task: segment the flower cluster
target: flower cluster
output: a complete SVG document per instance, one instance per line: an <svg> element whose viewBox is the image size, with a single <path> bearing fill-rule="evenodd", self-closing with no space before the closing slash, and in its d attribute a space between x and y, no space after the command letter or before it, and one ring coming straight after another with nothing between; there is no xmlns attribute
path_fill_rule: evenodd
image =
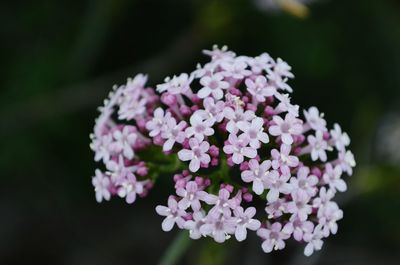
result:
<svg viewBox="0 0 400 265"><path fill-rule="evenodd" d="M239 241L246 240L247 230L255 231L262 240L262 248L266 253L285 248L285 241L291 238L305 244L304 254L308 256L322 247L323 239L337 232L337 221L343 217L343 213L332 199L336 193L347 190L345 181L340 177L345 173L350 176L355 163L353 155L347 148L350 143L348 136L337 123L329 130L323 114L315 106L301 112L299 106L292 103L289 94L293 91L287 81L294 77L288 64L280 58L274 60L266 52L256 57L238 56L225 48L215 48L203 52L210 57L211 61L191 72L167 78L154 89L146 87L147 77L141 74L129 80L126 85L115 87L100 109L101 114L96 121L91 145L96 160L104 163L104 170L97 169L92 181L95 188L97 202L108 200L113 196L123 197L129 203L133 203L138 196L146 196L158 177L169 173L173 176L175 193L168 198L167 206L156 206L156 212L165 218L162 224L163 231L169 231L175 226L189 231L190 238L212 237L216 242L221 243L233 236Z"/></svg>

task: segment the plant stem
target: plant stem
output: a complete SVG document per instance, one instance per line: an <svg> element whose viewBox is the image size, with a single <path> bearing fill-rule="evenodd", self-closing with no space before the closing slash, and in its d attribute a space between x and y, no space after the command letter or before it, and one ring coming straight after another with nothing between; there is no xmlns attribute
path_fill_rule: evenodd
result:
<svg viewBox="0 0 400 265"><path fill-rule="evenodd" d="M159 263L159 265L176 265L179 261L182 256L188 248L192 240L190 239L188 234L187 231L180 231L166 251L162 257Z"/></svg>

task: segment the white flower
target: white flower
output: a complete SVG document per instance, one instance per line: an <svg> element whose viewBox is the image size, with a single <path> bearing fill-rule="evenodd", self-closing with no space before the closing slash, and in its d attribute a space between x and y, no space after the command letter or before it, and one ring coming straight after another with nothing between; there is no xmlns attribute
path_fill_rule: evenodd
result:
<svg viewBox="0 0 400 265"><path fill-rule="evenodd" d="M318 131L327 131L326 124L326 122L324 118L323 119L324 115L323 113L320 114L318 109L315 107L310 107L308 111L304 110L303 112L306 119L307 123L313 130Z"/></svg>
<svg viewBox="0 0 400 265"><path fill-rule="evenodd" d="M193 172L197 172L199 170L201 163L206 164L210 163L211 159L207 152L209 149L210 145L209 143L204 141L200 143L196 138L191 138L189 141L189 145L191 149L191 150L187 149L183 149L178 152L178 156L180 160L185 161L190 161L189 165L189 169Z"/></svg>
<svg viewBox="0 0 400 265"><path fill-rule="evenodd" d="M190 121L191 127L188 127L185 131L186 137L190 137L193 136L199 141L203 141L205 136L210 136L214 134L214 130L212 127L214 123L214 121L209 119L204 120L200 114L201 113L195 113L190 117Z"/></svg>
<svg viewBox="0 0 400 265"><path fill-rule="evenodd" d="M308 243L307 244L304 250L304 255L309 256L311 256L315 250L316 251L317 251L321 249L323 244L322 237L323 239L323 235L321 229L321 225L317 225L314 229L312 233L306 233L303 238L304 238L304 241Z"/></svg>
<svg viewBox="0 0 400 265"><path fill-rule="evenodd" d="M185 140L185 135L184 130L187 125L185 121L180 121L177 125L175 118L171 117L170 117L165 121L165 125L163 128L161 133L161 137L166 140L166 141L163 146L163 151L167 151L171 150L175 142L181 143Z"/></svg>
<svg viewBox="0 0 400 265"><path fill-rule="evenodd" d="M110 179L98 169L96 169L95 173L95 177L92 178L92 183L95 189L96 197L97 202L102 202L103 198L108 201L109 200L110 200L111 195L109 189L111 182L110 184Z"/></svg>
<svg viewBox="0 0 400 265"><path fill-rule="evenodd" d="M216 122L220 122L224 119L224 115L223 111L225 107L225 102L221 101L214 102L214 99L210 97L204 99L203 104L204 105L204 109L200 109L195 112L196 113L201 116L202 119L207 120L211 120L213 124Z"/></svg>
<svg viewBox="0 0 400 265"><path fill-rule="evenodd" d="M103 160L103 163L107 163L110 159L111 153L111 146L113 139L112 134L107 134L97 137L93 137L92 143L90 145L91 149L95 152L95 156L94 160L97 161Z"/></svg>
<svg viewBox="0 0 400 265"><path fill-rule="evenodd" d="M255 158L257 154L257 150L251 147L248 147L249 139L245 136L247 135L241 135L238 137L234 134L230 134L228 138L229 144L227 144L223 147L223 151L227 154L233 155L232 156L232 161L236 164L240 164L244 161L244 156L250 158Z"/></svg>
<svg viewBox="0 0 400 265"><path fill-rule="evenodd" d="M202 235L200 231L201 226L204 225L206 220L204 211L197 211L193 213L193 220L187 220L184 225L184 228L188 230L189 230L189 237L196 240L202 237Z"/></svg>
<svg viewBox="0 0 400 265"><path fill-rule="evenodd" d="M157 86L157 91L161 93L166 91L170 93L175 95L178 94L186 94L190 89L190 85L193 79L193 77L185 73L183 73L178 76L173 76L173 79L169 78L169 77L165 79L165 83L158 85Z"/></svg>
<svg viewBox="0 0 400 265"><path fill-rule="evenodd" d="M265 71L269 70L272 66L273 59L272 59L268 53L264 53L259 56L253 58L249 58L248 63L252 70L254 74L260 74L264 71Z"/></svg>
<svg viewBox="0 0 400 265"><path fill-rule="evenodd" d="M325 183L329 185L330 189L337 190L341 192L343 192L347 190L347 186L345 182L341 177L342 173L342 168L338 165L337 165L333 168L332 164L328 163L325 167L325 172L323 175L323 179Z"/></svg>
<svg viewBox="0 0 400 265"><path fill-rule="evenodd" d="M146 129L149 130L149 135L150 137L154 137L160 134L163 126L165 125L166 121L171 118L171 114L170 112L166 112L164 116L164 110L160 107L156 109L153 114L153 118L146 123Z"/></svg>
<svg viewBox="0 0 400 265"><path fill-rule="evenodd" d="M299 119L295 118L295 116L290 113L287 113L284 119L277 115L273 116L273 120L275 124L269 127L269 133L274 136L280 136L284 144L291 145L293 142L293 136L302 134L302 121Z"/></svg>
<svg viewBox="0 0 400 265"><path fill-rule="evenodd" d="M347 133L342 131L341 127L336 122L334 125L334 129L330 131L330 132L332 139L333 142L338 151L344 151L346 146L348 146L350 143L350 139Z"/></svg>
<svg viewBox="0 0 400 265"><path fill-rule="evenodd" d="M231 77L235 79L241 79L247 76L251 75L251 71L246 69L247 67L247 63L241 60L235 60L233 61L225 61L221 62L222 74L227 77Z"/></svg>
<svg viewBox="0 0 400 265"><path fill-rule="evenodd" d="M237 127L242 131L243 131L245 136L249 138L249 143L252 148L256 148L257 150L261 146L260 142L264 143L268 143L269 139L268 134L264 132L263 123L264 125L264 120L261 118L257 117L252 120L251 123L247 121L240 121L237 123Z"/></svg>
<svg viewBox="0 0 400 265"><path fill-rule="evenodd" d="M135 202L137 195L137 194L141 194L143 191L143 185L141 182L137 181L136 177L132 174L128 174L125 179L119 182L119 187L117 191L118 196L119 196L126 199L126 202L130 204Z"/></svg>
<svg viewBox="0 0 400 265"><path fill-rule="evenodd" d="M260 228L261 224L259 220L252 218L254 217L256 213L256 209L254 207L250 207L245 210L241 207L236 207L233 212L236 218L236 224L235 236L236 238L239 242L245 240L247 236L247 229L254 231L258 230Z"/></svg>
<svg viewBox="0 0 400 265"><path fill-rule="evenodd" d="M353 153L352 152L348 150L349 151L340 151L338 160L340 165L341 166L343 171L345 172L350 176L351 176L353 172L352 168L356 166L356 164Z"/></svg>
<svg viewBox="0 0 400 265"><path fill-rule="evenodd" d="M243 181L248 183L252 181L252 188L254 192L258 195L262 194L265 188L264 185L268 176L270 173L271 162L270 160L266 160L259 164L258 160L252 159L249 162L249 170L245 170L241 173L241 177Z"/></svg>
<svg viewBox="0 0 400 265"><path fill-rule="evenodd" d="M316 135L309 135L307 138L309 145L311 148L311 157L312 161L315 161L319 159L323 162L327 161L327 156L326 151L331 151L332 149L328 144L323 138L323 134L322 131L316 131Z"/></svg>
<svg viewBox="0 0 400 265"><path fill-rule="evenodd" d="M290 233L285 229L287 228L282 228L282 224L278 222L276 222L271 225L270 225L266 228L261 228L257 231L257 235L263 239L262 248L264 252L269 253L273 250L280 250L284 248L285 244L284 240L288 239L290 237Z"/></svg>
<svg viewBox="0 0 400 265"><path fill-rule="evenodd" d="M268 85L267 80L264 76L258 76L254 81L248 78L245 81L246 87L247 85L247 90L253 97L256 101L260 102L264 102L266 97L268 97L272 96L276 93L276 89L272 86Z"/></svg>
<svg viewBox="0 0 400 265"><path fill-rule="evenodd" d="M115 141L112 143L112 147L113 151L117 153L122 152L122 153L126 158L131 160L134 156L134 152L133 147L137 139L137 135L135 131L133 126L126 126L121 130L115 130L113 133L113 137Z"/></svg>
<svg viewBox="0 0 400 265"><path fill-rule="evenodd" d="M289 95L287 94L285 94L275 93L275 96L280 102L275 109L275 110L277 113L286 112L291 113L293 116L298 117L299 115L299 107L300 106L291 104Z"/></svg>
<svg viewBox="0 0 400 265"><path fill-rule="evenodd" d="M223 90L229 88L229 83L225 81L223 81L224 76L219 73L217 73L210 76L205 76L200 79L200 84L204 86L198 91L197 95L201 98L205 98L209 96L211 94L214 98L218 100L223 98Z"/></svg>
<svg viewBox="0 0 400 265"><path fill-rule="evenodd" d="M178 207L178 203L171 195L168 200L168 207L159 205L156 207L156 211L159 215L167 217L163 220L162 225L162 230L166 232L171 231L175 224L176 223L179 228L183 228L185 221L183 218L186 214L186 212Z"/></svg>
<svg viewBox="0 0 400 265"><path fill-rule="evenodd" d="M231 133L231 134L235 134L239 131L238 122L243 121L249 121L256 117L254 112L249 110L245 111L241 108L234 110L230 107L226 107L224 110L224 115L229 121L226 127L227 131Z"/></svg>

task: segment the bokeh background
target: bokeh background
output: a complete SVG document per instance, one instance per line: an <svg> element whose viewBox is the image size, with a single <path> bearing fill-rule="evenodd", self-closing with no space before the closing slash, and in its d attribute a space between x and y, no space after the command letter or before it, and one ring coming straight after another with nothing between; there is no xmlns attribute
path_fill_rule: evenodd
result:
<svg viewBox="0 0 400 265"><path fill-rule="evenodd" d="M231 242L222 246L205 240L193 243L179 264L196 265L243 264L399 264L400 254L400 2L393 0L334 0L306 1L306 6L283 0L119 0L19 1L0 2L0 56L1 60L0 89L0 265L31 264L139 265L156 264L172 241L176 232L165 233L160 230L161 218L154 213L155 205L165 202L172 184L168 179L162 180L145 200L129 205L118 199L100 205L95 202L91 181L96 166L89 148L89 136L97 113L96 109L113 85L124 83L127 77L140 72L150 73L150 84L156 84L168 75L193 69L197 62L205 62L201 50L216 44L227 45L239 54L255 56L263 52L282 58L292 65L296 78L290 83L295 89L293 100L304 107L315 105L325 112L328 122L339 122L352 138L352 147L358 164L354 175L348 179L349 189L339 200L346 217L339 222L339 233L326 241L322 251L310 258L303 257L301 248L291 245L283 252L266 255L261 251L259 239L253 235L243 244Z"/></svg>

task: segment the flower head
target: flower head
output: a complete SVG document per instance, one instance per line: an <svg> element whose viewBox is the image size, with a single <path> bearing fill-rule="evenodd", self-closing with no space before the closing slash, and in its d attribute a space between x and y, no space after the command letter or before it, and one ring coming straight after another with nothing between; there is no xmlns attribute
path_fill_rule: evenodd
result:
<svg viewBox="0 0 400 265"><path fill-rule="evenodd" d="M115 86L99 110L100 114L96 120L89 147L94 151L94 160L104 165L96 170L92 182L97 202L109 201L112 197L122 197L128 204L147 196L160 177L174 176L174 193L169 196L166 206L158 205L155 212L164 217L161 226L165 232L177 227L189 231L190 238L212 237L218 244L230 239L245 241L247 233L253 231L262 239L261 247L264 252L283 249L290 238L305 245L304 254L308 256L322 247L323 239L338 232L338 220L343 219L343 212L333 200L337 191L344 192L347 186L343 175L351 175L356 164L353 153L347 149L350 143L349 137L337 123L329 130L323 113L314 106L300 112L300 106L292 103L290 94L293 90L287 82L294 76L288 63L279 58L275 60L265 53L255 57L239 56L225 47L219 48L215 45L212 50L203 51L211 60L190 72L168 77L154 89L146 86L147 75L140 74L130 79L123 86ZM264 204L257 210L260 200ZM259 220L269 220L265 224Z"/></svg>

